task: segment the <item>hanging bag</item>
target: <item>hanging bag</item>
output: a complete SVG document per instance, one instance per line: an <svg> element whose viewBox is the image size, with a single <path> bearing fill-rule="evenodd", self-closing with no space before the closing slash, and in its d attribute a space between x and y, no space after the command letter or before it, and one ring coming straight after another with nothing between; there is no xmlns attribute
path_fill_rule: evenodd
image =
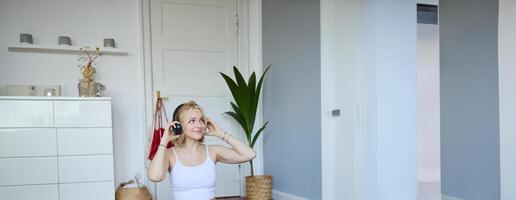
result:
<svg viewBox="0 0 516 200"><path fill-rule="evenodd" d="M158 96L156 103L156 107L154 116L154 120L153 125L154 127L152 135L152 140L149 153L148 159L151 160L153 159L157 151L162 137L164 133L164 130L162 121L162 119L163 114L168 125L168 120L162 98ZM171 142L167 143L167 148L171 148L175 145Z"/></svg>

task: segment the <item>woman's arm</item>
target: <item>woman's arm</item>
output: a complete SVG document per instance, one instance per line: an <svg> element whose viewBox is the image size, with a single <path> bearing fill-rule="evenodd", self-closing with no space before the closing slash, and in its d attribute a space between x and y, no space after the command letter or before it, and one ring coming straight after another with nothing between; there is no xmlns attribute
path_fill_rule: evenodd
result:
<svg viewBox="0 0 516 200"><path fill-rule="evenodd" d="M231 148L219 145L210 146L216 153L216 160L225 163L229 163L234 164L246 162L255 158L256 154L254 150L247 145L238 140L228 133L219 128L214 122L209 119L207 121L207 126L210 131L208 135L214 136L219 138L223 140L231 146Z"/></svg>
<svg viewBox="0 0 516 200"><path fill-rule="evenodd" d="M166 147L168 143L172 140L174 140L178 137L180 137L178 135L174 135L170 131L171 126L174 126L174 122L171 122L167 127L161 139L159 144L158 149L154 157L151 161L148 169L148 173L147 175L150 180L154 182L159 182L163 180L164 180L167 171L170 165L170 161L168 156L167 155L167 151Z"/></svg>

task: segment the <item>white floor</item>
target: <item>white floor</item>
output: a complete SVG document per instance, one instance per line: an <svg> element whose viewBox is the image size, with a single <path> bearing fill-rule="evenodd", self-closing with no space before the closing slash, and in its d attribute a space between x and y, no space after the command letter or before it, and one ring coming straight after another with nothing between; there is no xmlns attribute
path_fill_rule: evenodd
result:
<svg viewBox="0 0 516 200"><path fill-rule="evenodd" d="M440 183L430 182L418 182L418 200L441 200L441 196Z"/></svg>

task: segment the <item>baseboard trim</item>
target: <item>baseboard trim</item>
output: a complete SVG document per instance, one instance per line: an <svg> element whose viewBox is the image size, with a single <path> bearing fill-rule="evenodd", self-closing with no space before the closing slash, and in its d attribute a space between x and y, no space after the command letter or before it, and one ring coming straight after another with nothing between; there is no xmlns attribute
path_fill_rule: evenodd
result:
<svg viewBox="0 0 516 200"><path fill-rule="evenodd" d="M309 200L295 195L279 191L275 190L272 190L272 195L274 200Z"/></svg>
<svg viewBox="0 0 516 200"><path fill-rule="evenodd" d="M464 199L456 197L451 196L444 194L442 194L442 200L464 200Z"/></svg>

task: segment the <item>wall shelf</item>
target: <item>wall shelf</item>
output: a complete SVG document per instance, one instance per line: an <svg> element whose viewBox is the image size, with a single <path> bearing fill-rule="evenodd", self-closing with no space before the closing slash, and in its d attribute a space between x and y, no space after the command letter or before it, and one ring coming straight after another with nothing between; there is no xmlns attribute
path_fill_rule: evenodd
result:
<svg viewBox="0 0 516 200"><path fill-rule="evenodd" d="M83 52L79 49L82 47L74 46L64 46L66 45L58 46L49 46L29 45L13 45L8 47L8 51L29 52L54 53L78 53ZM128 54L127 50L123 49L115 48L110 48L105 47L101 48L102 53L106 55L126 55ZM91 49L88 51L92 52L95 52L95 49Z"/></svg>

